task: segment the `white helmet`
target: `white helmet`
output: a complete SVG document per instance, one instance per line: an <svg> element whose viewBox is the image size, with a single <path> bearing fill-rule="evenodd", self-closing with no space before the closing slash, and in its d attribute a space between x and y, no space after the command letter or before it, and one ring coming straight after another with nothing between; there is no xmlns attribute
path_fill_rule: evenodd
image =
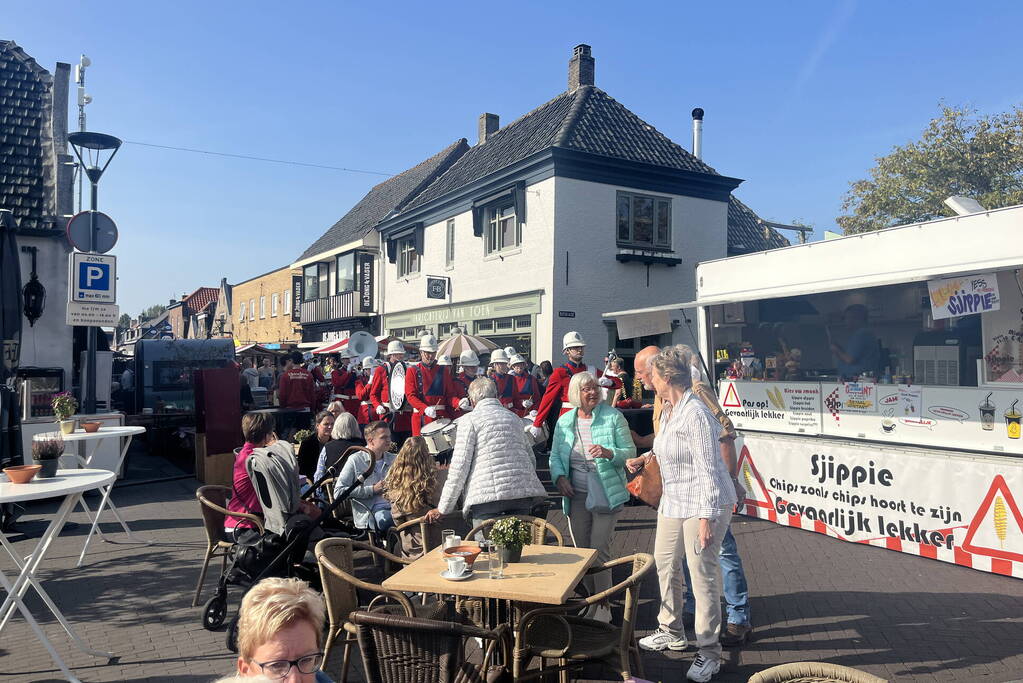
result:
<svg viewBox="0 0 1023 683"><path fill-rule="evenodd" d="M440 354L437 359L437 364L440 366L448 366L452 365L452 360L450 355L446 354Z"/></svg>
<svg viewBox="0 0 1023 683"><path fill-rule="evenodd" d="M389 342L387 347L386 354L384 354L388 356L398 354L404 355L406 353L405 349L403 345L399 340L393 340Z"/></svg>
<svg viewBox="0 0 1023 683"><path fill-rule="evenodd" d="M353 355L352 351L346 345L340 349L337 353L341 359L351 358Z"/></svg>
<svg viewBox="0 0 1023 683"><path fill-rule="evenodd" d="M362 359L361 364L362 369L370 369L375 368L378 364L376 360L373 356L367 356Z"/></svg>
<svg viewBox="0 0 1023 683"><path fill-rule="evenodd" d="M438 349L438 342L436 337L431 334L427 334L421 337L419 349L421 351L432 352L436 353Z"/></svg>
<svg viewBox="0 0 1023 683"><path fill-rule="evenodd" d="M490 359L490 364L499 363L508 363L509 359L508 355L504 349L499 348L494 350L491 354Z"/></svg>
<svg viewBox="0 0 1023 683"><path fill-rule="evenodd" d="M517 353L514 347L510 346L504 348L504 350L507 355L509 358L513 356Z"/></svg>
<svg viewBox="0 0 1023 683"><path fill-rule="evenodd" d="M461 353L459 357L459 366L479 367L479 360L475 352L471 350L466 350Z"/></svg>
<svg viewBox="0 0 1023 683"><path fill-rule="evenodd" d="M512 367L518 364L524 364L527 362L525 358L518 354L513 354L510 358L509 363Z"/></svg>
<svg viewBox="0 0 1023 683"><path fill-rule="evenodd" d="M576 331L572 331L565 334L563 338L563 350L575 347L585 347L586 343L579 333Z"/></svg>

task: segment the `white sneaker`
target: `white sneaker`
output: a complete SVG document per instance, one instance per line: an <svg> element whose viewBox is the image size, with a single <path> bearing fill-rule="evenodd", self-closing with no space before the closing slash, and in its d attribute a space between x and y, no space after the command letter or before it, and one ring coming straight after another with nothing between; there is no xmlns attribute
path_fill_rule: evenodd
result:
<svg viewBox="0 0 1023 683"><path fill-rule="evenodd" d="M687 679L691 681L695 681L699 683L705 683L711 680L711 678L719 672L721 666L720 659L716 657L712 658L707 657L701 653L698 653L687 673Z"/></svg>
<svg viewBox="0 0 1023 683"><path fill-rule="evenodd" d="M667 649L674 651L682 651L686 649L688 644L684 634L678 635L673 633L662 627L658 627L656 631L638 641L640 648L649 651L661 651Z"/></svg>

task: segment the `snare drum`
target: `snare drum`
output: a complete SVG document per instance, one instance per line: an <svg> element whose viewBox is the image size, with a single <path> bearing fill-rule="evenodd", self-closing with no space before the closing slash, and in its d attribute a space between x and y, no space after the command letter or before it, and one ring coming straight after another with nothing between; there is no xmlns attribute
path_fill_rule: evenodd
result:
<svg viewBox="0 0 1023 683"><path fill-rule="evenodd" d="M538 438L534 439L527 433L527 439L532 439L533 446L538 445L545 444L550 434L546 420L539 428L541 433ZM524 417L522 419L524 428L533 425L533 418Z"/></svg>
<svg viewBox="0 0 1023 683"><path fill-rule="evenodd" d="M452 421L450 424L446 425L442 431L442 437L446 440L448 449L454 450L456 437L457 423Z"/></svg>
<svg viewBox="0 0 1023 683"><path fill-rule="evenodd" d="M450 419L444 418L439 418L429 424L422 427L420 434L427 444L428 450L432 455L437 455L446 451L451 447L448 443L444 432L445 428L452 427Z"/></svg>

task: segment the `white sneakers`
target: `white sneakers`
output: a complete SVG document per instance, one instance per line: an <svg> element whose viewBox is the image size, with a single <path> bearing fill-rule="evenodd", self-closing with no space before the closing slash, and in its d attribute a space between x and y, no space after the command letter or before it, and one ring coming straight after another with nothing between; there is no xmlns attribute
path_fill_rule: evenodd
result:
<svg viewBox="0 0 1023 683"><path fill-rule="evenodd" d="M661 651L667 649L674 651L682 651L686 649L688 644L684 634L678 635L667 630L662 627L658 627L656 631L638 641L640 648L649 651Z"/></svg>
<svg viewBox="0 0 1023 683"><path fill-rule="evenodd" d="M716 657L710 658L705 657L702 653L698 653L687 673L687 680L705 683L711 680L711 678L719 672L721 667L720 659Z"/></svg>

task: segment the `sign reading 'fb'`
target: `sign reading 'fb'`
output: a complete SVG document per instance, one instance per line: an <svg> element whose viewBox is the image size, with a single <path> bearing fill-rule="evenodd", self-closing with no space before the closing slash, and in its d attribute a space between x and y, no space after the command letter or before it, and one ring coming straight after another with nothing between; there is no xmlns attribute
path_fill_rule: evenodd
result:
<svg viewBox="0 0 1023 683"><path fill-rule="evenodd" d="M116 256L89 253L75 252L71 254L69 280L70 292L69 297L71 301L78 302L100 303L111 304L116 302Z"/></svg>

